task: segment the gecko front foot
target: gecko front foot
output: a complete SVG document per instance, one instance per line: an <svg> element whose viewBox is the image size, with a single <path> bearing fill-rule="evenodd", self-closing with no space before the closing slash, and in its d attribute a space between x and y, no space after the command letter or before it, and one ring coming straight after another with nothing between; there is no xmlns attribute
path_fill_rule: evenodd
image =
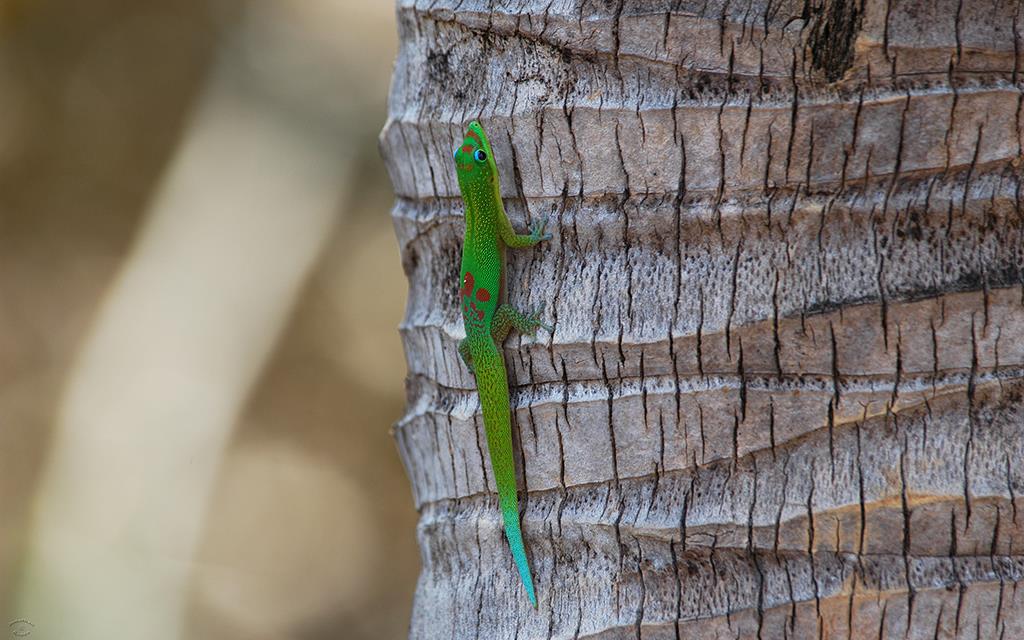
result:
<svg viewBox="0 0 1024 640"><path fill-rule="evenodd" d="M545 233L545 228L549 218L546 214L542 219L532 222L530 229L530 236L532 244L536 244L542 241L549 240L553 237L551 233Z"/></svg>

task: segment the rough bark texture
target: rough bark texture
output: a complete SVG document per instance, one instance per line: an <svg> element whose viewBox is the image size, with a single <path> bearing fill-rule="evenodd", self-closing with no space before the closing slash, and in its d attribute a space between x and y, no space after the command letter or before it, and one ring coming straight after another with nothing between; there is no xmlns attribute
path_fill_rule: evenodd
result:
<svg viewBox="0 0 1024 640"><path fill-rule="evenodd" d="M1024 227L1020 160L1024 119L1024 10L1018 0L518 0L401 0L398 12L401 46L382 143L398 198L393 214L411 288L403 334L409 360L408 413L395 430L419 508L423 566L412 619L411 638L759 638L1024 638L1024 446ZM468 119L479 116L491 137L513 223L551 214L555 239L531 251L510 252L509 300L525 310L545 303L556 328L553 341L512 338L506 344L526 499L522 519L541 604L535 612L523 596L501 530L472 379L458 358L461 319L456 298L462 217L450 153Z"/></svg>

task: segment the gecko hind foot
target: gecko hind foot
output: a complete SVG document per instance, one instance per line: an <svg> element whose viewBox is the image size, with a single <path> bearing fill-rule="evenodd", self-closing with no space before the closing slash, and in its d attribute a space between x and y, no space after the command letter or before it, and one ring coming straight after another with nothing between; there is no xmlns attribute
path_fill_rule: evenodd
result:
<svg viewBox="0 0 1024 640"><path fill-rule="evenodd" d="M531 329L528 335L535 336L538 328L542 328L550 334L553 334L554 330L552 326L540 320L540 318L544 310L544 305L542 304L539 308L530 314L528 321L531 327Z"/></svg>

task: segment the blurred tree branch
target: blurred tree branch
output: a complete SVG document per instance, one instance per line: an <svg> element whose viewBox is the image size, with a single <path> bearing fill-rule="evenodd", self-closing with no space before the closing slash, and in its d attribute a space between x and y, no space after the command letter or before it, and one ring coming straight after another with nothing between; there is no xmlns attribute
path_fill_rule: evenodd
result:
<svg viewBox="0 0 1024 640"><path fill-rule="evenodd" d="M205 519L208 495L237 415L337 217L340 189L350 163L350 147L317 130L287 107L287 76L251 72L246 30L272 28L258 22L266 15L254 13L227 37L181 144L163 180L132 251L98 315L66 385L49 459L36 500L34 530L14 611L53 637L95 638L134 637L155 639L184 637L184 609L192 556ZM274 54L284 55L303 44L280 37Z"/></svg>

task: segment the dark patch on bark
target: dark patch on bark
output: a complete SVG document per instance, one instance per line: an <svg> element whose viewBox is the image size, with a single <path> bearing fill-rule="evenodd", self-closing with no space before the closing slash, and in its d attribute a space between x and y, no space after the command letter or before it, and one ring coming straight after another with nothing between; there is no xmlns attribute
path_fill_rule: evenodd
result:
<svg viewBox="0 0 1024 640"><path fill-rule="evenodd" d="M466 95L466 81L456 70L467 62L463 60L454 60L451 51L429 51L426 57L426 65L428 77L433 85L449 88L455 101L462 101Z"/></svg>
<svg viewBox="0 0 1024 640"><path fill-rule="evenodd" d="M823 73L829 83L840 80L852 64L856 38L861 26L862 16L862 8L860 0L827 0L815 18L808 39L808 45L813 68Z"/></svg>
<svg viewBox="0 0 1024 640"><path fill-rule="evenodd" d="M924 285L894 288L891 292L893 296L886 296L890 301L911 302L933 298L948 294L979 291L989 288L1008 288L1018 285L1024 278L1024 272L1018 265L1008 264L985 272L966 272L954 281L945 283L939 286ZM864 304L873 304L879 302L878 296L858 296L814 303L806 306L803 310L805 316L816 315L838 311L844 308Z"/></svg>
<svg viewBox="0 0 1024 640"><path fill-rule="evenodd" d="M426 59L429 78L434 82L443 83L453 80L448 52L434 51L430 51L427 55Z"/></svg>

